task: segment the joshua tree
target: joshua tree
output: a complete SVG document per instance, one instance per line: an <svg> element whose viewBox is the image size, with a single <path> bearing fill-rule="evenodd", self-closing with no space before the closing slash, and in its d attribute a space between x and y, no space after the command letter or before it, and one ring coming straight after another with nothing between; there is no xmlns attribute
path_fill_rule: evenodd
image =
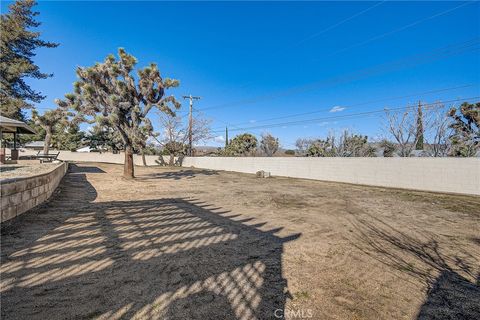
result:
<svg viewBox="0 0 480 320"><path fill-rule="evenodd" d="M306 151L306 156L311 157L331 157L335 156L335 148L334 141L331 137L327 137L327 139L318 139L312 142Z"/></svg>
<svg viewBox="0 0 480 320"><path fill-rule="evenodd" d="M359 135L351 134L346 130L341 134L340 139L336 139L335 133L331 132L326 139L317 139L312 142L306 151L306 155L312 157L371 157L375 156L375 148L368 143L368 137Z"/></svg>
<svg viewBox="0 0 480 320"><path fill-rule="evenodd" d="M270 157L278 151L279 145L279 139L274 137L271 134L267 133L262 135L262 138L260 144L261 149L263 150L268 157Z"/></svg>
<svg viewBox="0 0 480 320"><path fill-rule="evenodd" d="M67 117L68 115L65 109L61 108L57 108L57 109L46 111L43 115L39 115L35 109L32 110L32 118L36 124L42 127L45 131L45 135L43 153L48 154L53 134L55 133L55 128L58 128L58 126L67 126Z"/></svg>
<svg viewBox="0 0 480 320"><path fill-rule="evenodd" d="M119 60L112 55L107 56L103 63L97 63L91 67L79 67L76 72L79 79L74 85L74 93L65 95L65 100L56 100L60 106L67 106L76 111L78 116L89 122L95 122L113 127L121 136L125 149L124 178L134 178L133 149L141 150L146 144L146 138L152 133L153 129L150 121L147 117L148 112L154 107L165 113L174 114L174 110L180 108L180 103L172 96L164 97L165 90L179 85L179 81L161 77L157 65L153 63L137 72L138 77L137 84L132 73L137 63L137 59L120 48L118 52Z"/></svg>
<svg viewBox="0 0 480 320"><path fill-rule="evenodd" d="M368 137L360 135L352 134L345 130L343 133L337 146L334 146L335 156L346 157L375 157L375 148L368 143ZM332 141L336 141L333 138Z"/></svg>
<svg viewBox="0 0 480 320"><path fill-rule="evenodd" d="M394 143L386 139L385 139L380 142L380 148L381 146L384 150L383 151L383 156L386 157L393 157L396 149L396 147Z"/></svg>
<svg viewBox="0 0 480 320"><path fill-rule="evenodd" d="M41 72L39 68L32 59L35 55L36 48L52 48L58 46L57 44L40 39L40 33L32 30L41 24L34 18L39 14L31 9L37 4L35 0L19 0L9 6L9 12L1 15L0 30L0 74L0 102L2 115L20 120L25 120L22 109L31 107L31 102L40 102L45 98L40 93L35 91L25 82L25 78L43 79L53 76Z"/></svg>
<svg viewBox="0 0 480 320"><path fill-rule="evenodd" d="M231 156L244 156L253 154L255 152L257 145L257 141L256 137L248 133L243 133L245 134L238 135L230 141L228 146L225 151L225 154Z"/></svg>
<svg viewBox="0 0 480 320"><path fill-rule="evenodd" d="M455 156L467 157L474 156L480 149L480 103L470 104L466 102L459 107L458 113L456 108L452 108L449 112L449 117L453 120L449 127L454 131L450 138L451 146L450 155Z"/></svg>

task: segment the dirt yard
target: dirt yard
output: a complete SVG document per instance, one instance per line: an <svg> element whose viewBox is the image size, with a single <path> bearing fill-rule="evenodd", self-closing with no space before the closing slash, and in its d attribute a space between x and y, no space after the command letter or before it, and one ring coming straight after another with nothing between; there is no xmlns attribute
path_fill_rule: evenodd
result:
<svg viewBox="0 0 480 320"><path fill-rule="evenodd" d="M72 166L53 198L47 203L2 228L1 257L1 319L12 319L283 319L480 319L480 198L397 190L284 178L261 179L252 175L191 169L137 168L137 179L130 181L121 179L122 166L102 164L80 164Z"/></svg>

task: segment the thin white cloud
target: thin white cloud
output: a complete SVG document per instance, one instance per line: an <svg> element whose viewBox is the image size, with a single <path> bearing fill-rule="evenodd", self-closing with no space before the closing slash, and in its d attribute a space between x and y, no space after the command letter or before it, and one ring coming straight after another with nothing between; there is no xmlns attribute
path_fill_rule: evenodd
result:
<svg viewBox="0 0 480 320"><path fill-rule="evenodd" d="M220 135L218 137L217 135L214 139L214 141L218 143L222 143L226 141L225 140L224 136Z"/></svg>
<svg viewBox="0 0 480 320"><path fill-rule="evenodd" d="M249 120L250 123L255 123L257 121L255 120Z"/></svg>
<svg viewBox="0 0 480 320"><path fill-rule="evenodd" d="M339 106L334 106L329 112L331 113L340 112L346 109L345 107Z"/></svg>
<svg viewBox="0 0 480 320"><path fill-rule="evenodd" d="M325 121L323 122L318 123L319 126L325 126L329 124L330 123Z"/></svg>

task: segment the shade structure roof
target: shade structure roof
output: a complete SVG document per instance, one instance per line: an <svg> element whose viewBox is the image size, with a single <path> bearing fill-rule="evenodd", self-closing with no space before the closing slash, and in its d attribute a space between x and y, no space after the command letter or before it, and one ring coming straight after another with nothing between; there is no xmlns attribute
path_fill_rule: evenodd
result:
<svg viewBox="0 0 480 320"><path fill-rule="evenodd" d="M24 122L2 116L0 116L0 129L2 133L13 133L32 134L36 134L36 132L25 123Z"/></svg>

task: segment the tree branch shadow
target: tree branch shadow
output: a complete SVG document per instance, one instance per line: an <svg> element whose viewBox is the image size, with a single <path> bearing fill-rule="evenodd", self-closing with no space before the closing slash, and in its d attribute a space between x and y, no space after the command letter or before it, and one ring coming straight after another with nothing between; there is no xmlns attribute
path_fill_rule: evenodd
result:
<svg viewBox="0 0 480 320"><path fill-rule="evenodd" d="M480 319L480 291L479 274L475 274L479 259L471 253L460 249L453 255L444 254L436 236L427 232L420 234L411 233L407 234L368 213L362 212L355 208L349 207L352 226L357 230L353 243L357 248L382 263L420 281L428 287L426 298L417 315L417 319Z"/></svg>
<svg viewBox="0 0 480 320"><path fill-rule="evenodd" d="M82 318L115 319L126 318L151 319L272 319L275 310L284 309L287 296L287 281L282 275L283 244L298 238L300 233L281 238L276 235L282 228L260 230L264 223L258 223L196 199L168 198L133 201L92 202L97 196L95 188L89 183L80 165L73 165L62 183L59 192L44 206L23 216L2 231L1 256L1 319L47 319Z"/></svg>
<svg viewBox="0 0 480 320"><path fill-rule="evenodd" d="M217 171L212 170L200 169L183 169L181 170L171 171L167 172L163 172L148 174L139 175L136 179L140 181L145 180L168 179L175 180L188 179L192 179L198 176L203 175L209 176L214 175L218 175Z"/></svg>

